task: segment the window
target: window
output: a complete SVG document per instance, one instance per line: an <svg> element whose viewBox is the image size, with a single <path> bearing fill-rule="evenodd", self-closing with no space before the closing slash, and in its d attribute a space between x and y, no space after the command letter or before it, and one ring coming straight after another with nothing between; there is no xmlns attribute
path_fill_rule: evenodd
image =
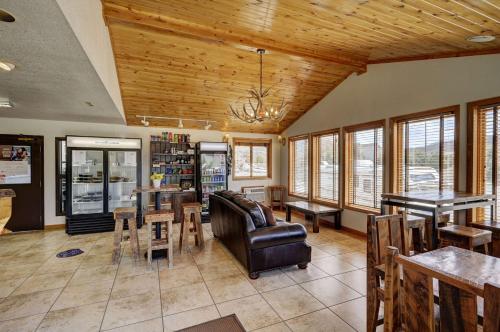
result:
<svg viewBox="0 0 500 332"><path fill-rule="evenodd" d="M468 156L472 156L472 158L468 158L468 169L471 173L467 173L468 181L467 185L468 191L489 194L498 194L500 187L498 162L500 157L498 150L499 141L498 136L500 126L500 97L494 99L476 102L469 104L469 120L468 124L469 128ZM498 201L497 199L496 216L492 207L484 208L479 208L474 211L474 220L491 220L500 218Z"/></svg>
<svg viewBox="0 0 500 332"><path fill-rule="evenodd" d="M271 165L272 157L272 139L255 139L233 138L234 150L233 177L235 180L242 179L257 179L272 178L272 173Z"/></svg>
<svg viewBox="0 0 500 332"><path fill-rule="evenodd" d="M380 203L383 187L384 165L383 167L384 145L384 128L385 120L354 126L344 128L345 156L345 189L344 193L345 197L345 207L364 212L379 212L375 210L380 208Z"/></svg>
<svg viewBox="0 0 500 332"><path fill-rule="evenodd" d="M459 106L445 108L390 119L393 127L393 135L392 140L394 152L393 157L392 187L394 191L423 191L454 190L457 177L456 169L458 153L457 127L458 123L456 118L459 111Z"/></svg>
<svg viewBox="0 0 500 332"><path fill-rule="evenodd" d="M308 135L289 137L289 195L308 199L309 195L309 139Z"/></svg>
<svg viewBox="0 0 500 332"><path fill-rule="evenodd" d="M55 138L56 152L56 216L61 216L65 215L66 195L66 138L57 137Z"/></svg>
<svg viewBox="0 0 500 332"><path fill-rule="evenodd" d="M339 190L339 133L337 129L328 131L312 134L312 168L313 172L312 191L312 199L315 201L338 204Z"/></svg>

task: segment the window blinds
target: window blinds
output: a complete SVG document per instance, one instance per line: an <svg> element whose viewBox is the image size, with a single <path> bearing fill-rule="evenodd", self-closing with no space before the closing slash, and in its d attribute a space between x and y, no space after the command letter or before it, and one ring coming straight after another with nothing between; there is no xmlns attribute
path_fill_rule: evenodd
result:
<svg viewBox="0 0 500 332"><path fill-rule="evenodd" d="M300 196L307 197L309 192L308 188L309 188L309 141L307 137L303 138L295 139L290 141L290 156L291 181L290 186L292 194L295 194Z"/></svg>
<svg viewBox="0 0 500 332"><path fill-rule="evenodd" d="M454 114L443 114L441 115L414 120L402 121L397 123L398 142L397 146L398 152L396 159L398 163L397 172L399 191L421 191L454 190L455 164L455 118Z"/></svg>
<svg viewBox="0 0 500 332"><path fill-rule="evenodd" d="M348 192L347 196L348 204L364 207L373 208L380 208L380 202L383 185L383 162L384 132L383 127L356 131L348 133L348 159L349 175L347 179L348 183Z"/></svg>
<svg viewBox="0 0 500 332"><path fill-rule="evenodd" d="M478 141L478 191L488 194L497 194L500 189L500 181L498 181L500 175L499 171L498 162L500 156L498 150L498 131L500 123L498 114L499 106L495 106L485 107L478 112L478 129L477 133ZM500 217L498 200L497 203L497 215L493 216L492 210L490 207L478 209L478 220L487 219L498 219Z"/></svg>
<svg viewBox="0 0 500 332"><path fill-rule="evenodd" d="M313 199L320 200L337 203L339 198L339 136L338 132L330 132L321 134L313 135Z"/></svg>

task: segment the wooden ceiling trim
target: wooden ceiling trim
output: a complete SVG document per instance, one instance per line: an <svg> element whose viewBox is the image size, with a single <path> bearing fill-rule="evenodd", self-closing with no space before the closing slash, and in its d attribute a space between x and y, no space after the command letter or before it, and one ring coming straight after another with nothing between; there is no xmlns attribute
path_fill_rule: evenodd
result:
<svg viewBox="0 0 500 332"><path fill-rule="evenodd" d="M350 66L357 70L362 71L366 70L363 60L355 60L342 56L331 56L325 57L318 53L313 49L302 49L272 40L256 37L250 38L246 36L238 35L221 30L209 28L192 22L187 22L171 17L154 15L149 13L135 11L131 8L126 8L108 3L103 3L103 10L105 18L108 19L136 24L140 24L164 30L179 32L183 34L187 34L197 39L202 37L221 42L241 44L253 48L264 48L272 51L276 51L296 56L313 58Z"/></svg>
<svg viewBox="0 0 500 332"><path fill-rule="evenodd" d="M383 59L373 60L368 61L368 64L379 64L383 63L404 62L411 61L426 60L446 58L461 57L483 55L496 54L500 54L500 48L493 49L475 50L470 50L454 52L448 52L429 55L424 55L401 57L387 58Z"/></svg>

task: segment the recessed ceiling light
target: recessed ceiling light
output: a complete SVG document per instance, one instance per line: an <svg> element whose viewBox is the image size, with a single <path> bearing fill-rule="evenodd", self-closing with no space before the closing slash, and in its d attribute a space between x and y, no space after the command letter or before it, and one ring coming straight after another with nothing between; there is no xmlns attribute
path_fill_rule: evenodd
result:
<svg viewBox="0 0 500 332"><path fill-rule="evenodd" d="M497 38L495 36L491 35L478 35L474 36L471 36L467 38L467 41L478 43L484 43L493 41Z"/></svg>
<svg viewBox="0 0 500 332"><path fill-rule="evenodd" d="M7 12L1 9L0 10L0 21L10 23L14 22L15 20L14 16L13 16Z"/></svg>
<svg viewBox="0 0 500 332"><path fill-rule="evenodd" d="M3 61L0 61L0 70L5 71L10 71L14 69L15 67L15 65L11 63Z"/></svg>
<svg viewBox="0 0 500 332"><path fill-rule="evenodd" d="M7 99L3 99L5 100L0 100L0 108L13 108L13 105L11 101Z"/></svg>

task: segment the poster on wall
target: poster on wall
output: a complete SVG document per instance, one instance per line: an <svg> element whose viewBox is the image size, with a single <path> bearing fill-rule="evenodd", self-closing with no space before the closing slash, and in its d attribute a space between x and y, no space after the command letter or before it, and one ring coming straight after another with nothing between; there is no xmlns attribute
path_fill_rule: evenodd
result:
<svg viewBox="0 0 500 332"><path fill-rule="evenodd" d="M0 145L0 184L31 184L31 146L15 145Z"/></svg>

